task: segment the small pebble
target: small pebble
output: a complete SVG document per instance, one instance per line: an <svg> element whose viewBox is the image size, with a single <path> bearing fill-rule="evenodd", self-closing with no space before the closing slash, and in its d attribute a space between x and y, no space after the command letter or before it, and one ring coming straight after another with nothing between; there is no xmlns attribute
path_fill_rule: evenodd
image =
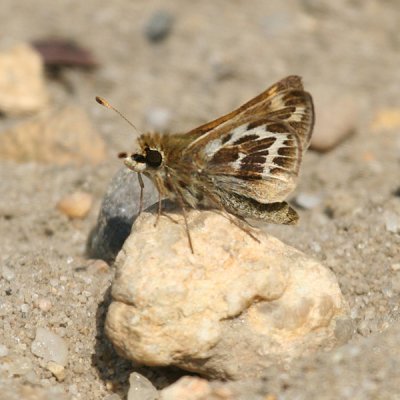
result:
<svg viewBox="0 0 400 400"><path fill-rule="evenodd" d="M396 233L400 231L400 218L398 215L391 211L385 211L384 215L384 219L386 230L392 233Z"/></svg>
<svg viewBox="0 0 400 400"><path fill-rule="evenodd" d="M148 379L135 372L130 375L129 381L130 387L128 393L127 400L156 400L159 398L157 389L153 385Z"/></svg>
<svg viewBox="0 0 400 400"><path fill-rule="evenodd" d="M391 269L394 271L399 271L400 269L400 263L395 263L391 265Z"/></svg>
<svg viewBox="0 0 400 400"><path fill-rule="evenodd" d="M40 310L44 312L48 312L51 309L52 305L51 301L49 299L45 298L39 298L37 302L37 305Z"/></svg>
<svg viewBox="0 0 400 400"><path fill-rule="evenodd" d="M31 346L31 350L33 354L48 361L53 361L61 365L61 366L65 366L67 362L68 352L67 344L60 336L45 328L39 327L36 331L36 336Z"/></svg>
<svg viewBox="0 0 400 400"><path fill-rule="evenodd" d="M56 377L57 381L61 382L64 381L66 375L64 366L52 361L49 361L47 364L46 368Z"/></svg>
<svg viewBox="0 0 400 400"><path fill-rule="evenodd" d="M5 280L9 282L13 280L15 277L15 272L13 269L6 265L3 265L2 270L2 276Z"/></svg>
<svg viewBox="0 0 400 400"><path fill-rule="evenodd" d="M318 196L312 194L304 193L300 193L296 196L295 201L295 203L300 207L304 209L311 209L316 207L320 204L321 200L322 199Z"/></svg>
<svg viewBox="0 0 400 400"><path fill-rule="evenodd" d="M152 42L159 42L165 39L171 32L174 20L174 16L167 11L163 10L159 10L152 14L145 27L144 32L148 40Z"/></svg>
<svg viewBox="0 0 400 400"><path fill-rule="evenodd" d="M20 308L21 312L26 314L27 312L28 314L29 309L29 305L27 304L22 304Z"/></svg>
<svg viewBox="0 0 400 400"><path fill-rule="evenodd" d="M0 357L4 357L8 355L9 354L9 350L8 350L7 346L6 346L2 344L0 344Z"/></svg>
<svg viewBox="0 0 400 400"><path fill-rule="evenodd" d="M78 191L66 196L58 202L57 207L59 211L71 218L83 218L87 215L91 208L93 202L93 198L89 193L83 192Z"/></svg>

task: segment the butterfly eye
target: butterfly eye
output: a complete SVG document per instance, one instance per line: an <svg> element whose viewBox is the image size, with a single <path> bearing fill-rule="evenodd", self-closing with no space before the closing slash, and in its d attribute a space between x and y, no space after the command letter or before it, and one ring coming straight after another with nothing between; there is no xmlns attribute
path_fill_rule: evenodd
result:
<svg viewBox="0 0 400 400"><path fill-rule="evenodd" d="M146 149L146 153L145 162L151 167L156 168L160 166L162 162L162 157L161 153L157 150L153 150L148 148Z"/></svg>
<svg viewBox="0 0 400 400"><path fill-rule="evenodd" d="M146 159L143 155L139 154L133 154L131 157L133 160L139 163L146 163Z"/></svg>

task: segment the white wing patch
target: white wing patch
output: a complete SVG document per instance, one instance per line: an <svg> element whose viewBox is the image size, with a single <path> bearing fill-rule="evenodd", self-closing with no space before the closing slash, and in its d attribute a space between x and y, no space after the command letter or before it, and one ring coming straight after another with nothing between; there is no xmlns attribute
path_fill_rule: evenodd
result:
<svg viewBox="0 0 400 400"><path fill-rule="evenodd" d="M250 123L236 128L214 141L210 147L205 149L207 164L204 172L208 175L213 177L214 183L218 185L225 190L248 196L262 202L281 201L294 187L301 159L301 146L297 137L287 127L284 123L266 122L256 126ZM217 145L218 140L219 149Z"/></svg>

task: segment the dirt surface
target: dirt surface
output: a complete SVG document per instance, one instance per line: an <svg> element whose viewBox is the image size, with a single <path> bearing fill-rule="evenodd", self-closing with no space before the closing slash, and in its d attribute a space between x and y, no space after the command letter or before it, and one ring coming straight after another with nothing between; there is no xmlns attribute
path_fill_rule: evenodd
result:
<svg viewBox="0 0 400 400"><path fill-rule="evenodd" d="M113 268L94 266L85 258L86 240L96 221L102 197L111 178L121 165L114 154L129 150L136 134L123 120L93 102L95 95L103 95L132 120L141 132L159 124L169 131L184 131L229 111L260 92L277 80L289 74L301 75L308 90L317 96L328 92L335 102L348 95L361 110L354 117L355 134L331 151L323 154L307 152L297 193L311 195L319 201L311 209L299 210L301 221L298 227L269 226L269 232L320 261L332 269L349 304L356 329L351 343L333 351L304 357L288 371L266 371L265 378L253 387L259 393L273 393L282 399L297 398L400 399L400 357L395 344L399 337L400 263L400 61L400 4L396 1L362 0L340 0L335 2L301 1L151 1L26 1L2 0L0 15L1 30L0 50L16 43L51 37L66 37L91 50L100 66L92 71L71 68L61 70L57 79L48 77L47 82L53 106L73 103L87 112L108 146L108 160L99 165L76 166L0 161L0 337L1 353L9 353L0 359L0 399L33 398L28 390L35 390L45 398L60 398L101 399L114 392L124 398L129 373L136 370L148 376L159 389L180 376L178 371L134 368L116 355L102 335L102 322ZM31 353L31 344L39 326L48 328L65 339L69 349L66 377L58 382L41 359ZM77 190L88 192L96 199L87 217L81 220L70 220L56 209L59 199ZM166 10L172 17L170 34L154 43L145 34L152 15L156 10ZM1 130L16 121L3 116L0 120ZM316 115L329 112L329 101L320 112L316 101ZM333 121L341 118L340 111L330 116ZM43 306L43 299L50 301L50 309Z"/></svg>

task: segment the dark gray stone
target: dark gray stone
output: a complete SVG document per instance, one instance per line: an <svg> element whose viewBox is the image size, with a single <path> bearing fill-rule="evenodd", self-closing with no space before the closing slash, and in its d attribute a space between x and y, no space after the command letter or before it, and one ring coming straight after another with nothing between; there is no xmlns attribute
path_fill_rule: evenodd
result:
<svg viewBox="0 0 400 400"><path fill-rule="evenodd" d="M132 225L139 211L140 187L138 181L137 174L124 167L114 176L104 197L98 219L97 224L90 233L87 244L87 255L91 258L102 259L108 262L113 261L130 233ZM156 189L149 179L143 176L145 187L144 191L143 210L158 201L158 194Z"/></svg>
<svg viewBox="0 0 400 400"><path fill-rule="evenodd" d="M169 34L172 28L174 20L174 16L170 13L164 10L158 10L151 16L146 25L144 31L147 38L152 42L158 42L164 40Z"/></svg>

